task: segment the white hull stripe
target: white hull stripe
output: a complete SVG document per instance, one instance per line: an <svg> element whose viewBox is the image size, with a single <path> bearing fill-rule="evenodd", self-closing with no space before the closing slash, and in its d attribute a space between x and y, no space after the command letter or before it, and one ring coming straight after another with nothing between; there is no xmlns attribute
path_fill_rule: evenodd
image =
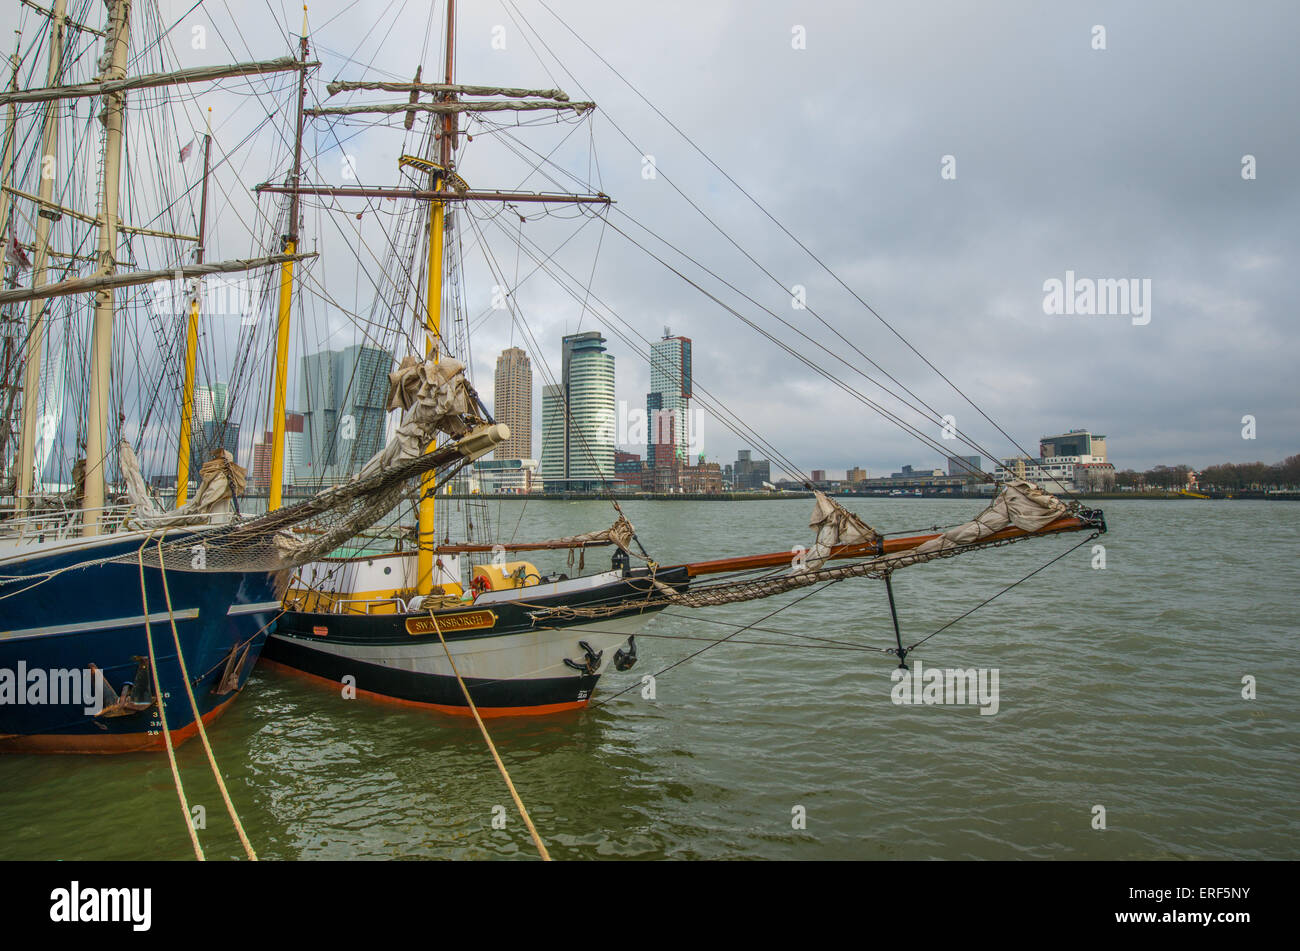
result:
<svg viewBox="0 0 1300 951"><path fill-rule="evenodd" d="M282 602L278 601L268 601L245 604L233 605L227 611L227 616L238 616L274 610L277 612L282 609Z"/></svg>
<svg viewBox="0 0 1300 951"><path fill-rule="evenodd" d="M110 630L143 625L146 621L146 616L136 616L38 628L32 628L0 632L0 640L11 640ZM197 619L199 612L197 608L177 610L171 614L164 612L150 614L147 618L148 623L167 623L170 618L180 621Z"/></svg>

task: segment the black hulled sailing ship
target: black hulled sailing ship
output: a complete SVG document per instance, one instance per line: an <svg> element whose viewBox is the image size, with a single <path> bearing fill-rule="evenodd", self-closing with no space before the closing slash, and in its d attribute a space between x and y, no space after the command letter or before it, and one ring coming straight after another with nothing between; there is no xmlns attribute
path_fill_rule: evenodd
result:
<svg viewBox="0 0 1300 951"><path fill-rule="evenodd" d="M900 567L1059 532L1105 531L1100 514L1065 504L1027 483L1007 484L978 518L943 532L889 540L820 492L811 524L816 536L811 558L793 567L789 551L663 567L651 559L615 501L616 523L606 531L529 543L452 542L437 529L434 515L439 484L424 483L418 494L416 524L408 534L398 532L388 550L332 554L297 571L281 614L263 652L264 661L332 683L347 682L363 695L464 715L475 709L484 717L542 714L581 708L590 702L601 676L611 668L627 671L637 660L636 634L667 606L703 607L767 597L823 582L865 576L886 580ZM454 77L455 3L448 2L444 82L413 83L335 81L328 92L392 92L409 94L405 102L308 109L308 116L403 115L408 132L421 114L430 116L423 155L401 157L400 167L428 174L428 187L378 187L311 185L261 186L262 191L335 198L359 197L405 201L409 214L426 216L427 287L422 324L429 342L428 361L452 359L442 321L448 209L468 203L575 203L609 207L606 194L568 195L474 190L456 165L461 116L485 112L536 110L587 113L594 104L573 102L561 91L458 85ZM543 572L521 557L536 551L588 552L602 546L613 550L609 569L582 576ZM900 634L896 651L901 664L907 653Z"/></svg>

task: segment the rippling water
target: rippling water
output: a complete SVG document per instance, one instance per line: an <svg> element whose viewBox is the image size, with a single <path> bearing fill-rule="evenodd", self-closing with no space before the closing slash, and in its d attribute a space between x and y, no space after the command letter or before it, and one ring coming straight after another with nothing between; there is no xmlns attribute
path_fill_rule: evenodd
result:
<svg viewBox="0 0 1300 951"><path fill-rule="evenodd" d="M998 669L1001 708L991 717L972 706L899 706L890 701L892 658L860 647L889 647L893 637L881 582L842 582L761 623L718 646L659 677L654 701L642 699L639 680L719 637L758 620L792 597L658 617L639 641L641 660L633 671L603 678L598 700L637 684L608 705L552 718L490 721L491 733L538 828L555 858L1298 858L1300 815L1296 799L1300 730L1296 654L1300 506L1284 502L1107 502L1106 569L1096 571L1087 545L929 641L913 656L927 666ZM210 730L215 750L248 833L263 858L534 858L536 853L473 722L341 697L333 690L259 669L237 704ZM181 859L191 854L165 755L102 758L7 756L0 759L0 858ZM780 549L808 540L808 501L734 503L623 503L646 545L661 563ZM908 569L894 578L906 643L934 630L1082 539L1067 535ZM521 538L567 534L613 521L606 502L492 503L493 519ZM965 519L979 502L908 499L847 502L881 531L920 530ZM198 743L179 751L188 795L206 809L209 857L243 856ZM1258 699L1242 699L1242 677L1257 678ZM1106 807L1106 830L1091 828L1097 805ZM806 809L806 829L791 828L794 807ZM506 829L492 828L497 805L506 809Z"/></svg>

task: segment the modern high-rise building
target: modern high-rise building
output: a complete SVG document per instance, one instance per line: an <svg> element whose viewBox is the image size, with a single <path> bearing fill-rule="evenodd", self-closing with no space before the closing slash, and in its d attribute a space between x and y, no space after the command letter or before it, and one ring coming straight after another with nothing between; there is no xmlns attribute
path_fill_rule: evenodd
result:
<svg viewBox="0 0 1300 951"><path fill-rule="evenodd" d="M541 474L546 490L594 491L613 479L616 411L614 357L605 351L605 338L597 331L564 336L562 340L562 382L543 387L543 424Z"/></svg>
<svg viewBox="0 0 1300 951"><path fill-rule="evenodd" d="M690 411L692 368L692 341L687 337L671 336L665 327L665 337L651 345L650 370L650 391L647 395L647 461L651 469L668 461L660 458L664 446L670 446L676 458L685 461L691 449Z"/></svg>
<svg viewBox="0 0 1300 951"><path fill-rule="evenodd" d="M299 398L303 405L303 464L295 475L299 481L318 484L342 481L370 459L383 445L389 372L392 366L392 356L386 351L360 345L354 345L337 351L324 351L303 356L301 360L301 387Z"/></svg>
<svg viewBox="0 0 1300 951"><path fill-rule="evenodd" d="M240 462L238 451L239 446L240 424L222 419L197 421L192 432L190 445L189 480L197 483L200 478L199 472L202 465L212 459L218 450L224 449L230 453L236 463Z"/></svg>
<svg viewBox="0 0 1300 951"><path fill-rule="evenodd" d="M733 471L733 486L736 491L761 490L764 482L770 482L770 462L766 460L752 460L752 450L740 450Z"/></svg>
<svg viewBox="0 0 1300 951"><path fill-rule="evenodd" d="M528 459L532 457L533 383L531 363L525 351L517 346L505 350L498 356L494 378L493 414L497 422L505 424L510 429L511 436L494 449L494 458L499 460L516 459Z"/></svg>
<svg viewBox="0 0 1300 951"><path fill-rule="evenodd" d="M303 415L298 413L286 412L286 418L282 478L285 485L295 484L299 481L298 468L301 463L303 452ZM252 448L252 464L249 474L249 483L261 489L269 488L271 479L273 432L265 431L261 442L255 442Z"/></svg>
<svg viewBox="0 0 1300 951"><path fill-rule="evenodd" d="M227 413L228 383L218 382L210 386L196 386L194 396L194 415L195 421L200 423L226 419Z"/></svg>
<svg viewBox="0 0 1300 951"><path fill-rule="evenodd" d="M302 413L286 412L284 460L284 477L286 482L295 483L302 481L299 471L305 462L304 417Z"/></svg>

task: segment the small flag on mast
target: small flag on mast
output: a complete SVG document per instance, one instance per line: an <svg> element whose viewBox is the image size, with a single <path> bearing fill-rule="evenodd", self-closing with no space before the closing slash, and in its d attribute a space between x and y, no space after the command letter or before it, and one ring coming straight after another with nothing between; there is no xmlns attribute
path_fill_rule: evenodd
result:
<svg viewBox="0 0 1300 951"><path fill-rule="evenodd" d="M178 160L180 163L184 163L188 157L196 140L194 138L180 150Z"/></svg>
<svg viewBox="0 0 1300 951"><path fill-rule="evenodd" d="M30 262L23 250L16 240L16 236L11 229L8 235L8 257L18 265L20 269L25 269L30 267Z"/></svg>

